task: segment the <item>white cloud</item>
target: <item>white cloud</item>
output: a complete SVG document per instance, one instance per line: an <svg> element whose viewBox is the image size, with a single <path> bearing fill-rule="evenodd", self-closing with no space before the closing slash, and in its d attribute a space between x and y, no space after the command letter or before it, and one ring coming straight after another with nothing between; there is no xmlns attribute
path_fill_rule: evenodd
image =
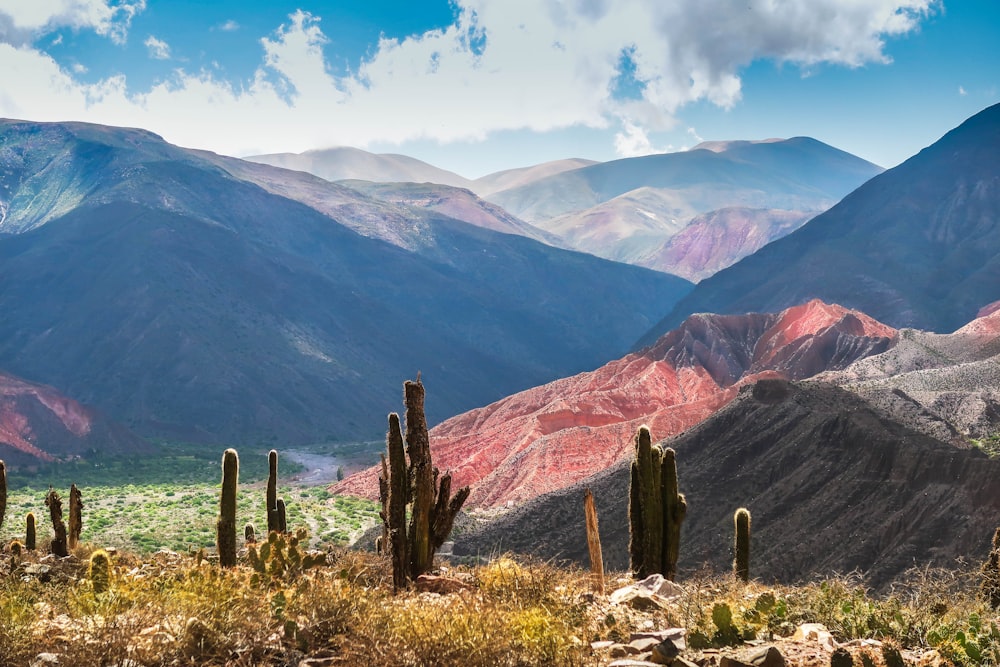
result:
<svg viewBox="0 0 1000 667"><path fill-rule="evenodd" d="M147 48L150 57L155 59L164 60L171 58L171 53L169 45L164 41L159 39L152 35L149 35L145 41L144 44Z"/></svg>
<svg viewBox="0 0 1000 667"><path fill-rule="evenodd" d="M967 96L967 91L964 87L960 85L958 88L958 94L961 96Z"/></svg>
<svg viewBox="0 0 1000 667"><path fill-rule="evenodd" d="M646 130L626 120L623 124L623 129L615 135L614 142L616 153L619 157L632 157L669 151L671 147L657 148L653 146Z"/></svg>
<svg viewBox="0 0 1000 667"><path fill-rule="evenodd" d="M319 19L301 11L261 43L264 58L252 79L242 83L225 82L210 72L175 71L171 79L147 91L131 91L120 76L90 86L75 81L47 55L21 43L0 49L0 71L17 80L16 93L0 98L0 115L47 120L58 108L60 117L150 128L177 143L234 154L429 139L441 141L477 140L499 130L528 129L540 132L576 126L622 128L615 140L620 151L654 151L649 134L673 127L677 109L699 100L729 108L741 99L741 69L758 58L810 68L825 64L853 67L887 61L885 38L907 34L935 7L937 0L792 0L755 3L735 10L731 0L489 0L456 0L457 18L452 26L399 40L384 38L357 71L343 78L332 74L322 51L327 42ZM628 52L643 90L641 99L616 100L611 94L623 50ZM114 39L107 13L119 11L97 0L40 0L42 4L89 8L96 12L90 26ZM53 23L51 10L47 17L18 18L19 25ZM0 0L1 15L12 2Z"/></svg>
<svg viewBox="0 0 1000 667"><path fill-rule="evenodd" d="M108 0L0 0L0 41L17 45L27 43L33 35L44 34L61 27L68 27L76 29L92 29L99 34L110 38L117 43L124 43L133 16L145 9L145 0L138 0L115 2Z"/></svg>
<svg viewBox="0 0 1000 667"><path fill-rule="evenodd" d="M240 26L235 20L229 19L217 27L221 30L228 32L233 32L239 30Z"/></svg>

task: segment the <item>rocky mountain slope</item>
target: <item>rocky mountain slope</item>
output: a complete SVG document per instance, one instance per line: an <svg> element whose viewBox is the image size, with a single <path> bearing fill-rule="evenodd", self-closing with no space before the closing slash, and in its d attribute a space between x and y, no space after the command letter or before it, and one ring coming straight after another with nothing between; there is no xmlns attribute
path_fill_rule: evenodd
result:
<svg viewBox="0 0 1000 667"><path fill-rule="evenodd" d="M648 344L695 312L735 313L756 310L777 310L813 297L857 308L890 325L942 332L952 331L972 319L980 309L1000 296L1000 104L977 114L914 157L867 182L828 211L797 230L699 284L640 344Z"/></svg>
<svg viewBox="0 0 1000 667"><path fill-rule="evenodd" d="M107 453L139 453L153 451L150 445L99 413L61 394L51 387L32 383L4 373L0 373L0 459L12 465L27 464L88 455L91 451L98 450Z"/></svg>
<svg viewBox="0 0 1000 667"><path fill-rule="evenodd" d="M720 571L730 568L734 509L745 505L752 512L751 575L766 581L790 582L835 571L863 570L874 587L882 586L914 564L948 566L960 555L976 560L984 558L1000 512L1000 460L990 459L976 449L959 449L890 420L852 392L824 383L762 380L741 389L737 398L710 418L667 442L677 453L680 487L689 502L680 551L680 570L689 573L707 564ZM586 543L582 506L583 489L591 488L597 503L606 568L628 568L628 463L623 462L572 487L540 497L459 537L454 549L459 555L508 551L535 553L544 558L586 560Z"/></svg>
<svg viewBox="0 0 1000 667"><path fill-rule="evenodd" d="M742 386L734 400L700 423L666 441L676 449L681 488L690 502L683 535L682 563L690 571L707 563L721 570L729 566L733 509L747 505L753 514L754 576L788 582L832 571L864 570L876 586L887 582L914 563L947 566L960 556L977 560L983 557L1000 513L1000 459L986 457L981 448L998 454L1000 435L1000 310L985 314L949 335L903 329L889 349L797 383L767 377ZM585 559L586 548L581 500L584 487L592 489L600 511L605 560L613 567L627 566L627 505L629 474L627 459L565 489L540 496L491 521L473 525L456 546L458 554L503 550L534 552L546 558Z"/></svg>
<svg viewBox="0 0 1000 667"><path fill-rule="evenodd" d="M456 485L472 484L471 504L486 507L518 503L570 485L620 461L631 449L631 438L639 424L647 423L659 437L676 434L708 417L735 397L740 385L761 377L806 378L825 370L843 368L855 360L886 350L895 339L895 331L859 313L815 301L777 313L736 316L695 315L649 348L587 372L515 394L493 404L451 418L431 430L435 466L453 473ZM351 477L336 487L338 491L370 496L377 491L377 470L372 469Z"/></svg>
<svg viewBox="0 0 1000 667"><path fill-rule="evenodd" d="M5 120L0 123L0 198L5 212L0 233L0 368L56 387L146 435L235 444L275 440L283 443L379 437L387 411L397 404L400 379L420 370L435 398L428 410L435 421L542 382L591 368L619 355L691 286L687 282L652 271L614 263L464 223L438 213L381 201L310 175L174 147L148 132L73 123L51 125Z"/></svg>

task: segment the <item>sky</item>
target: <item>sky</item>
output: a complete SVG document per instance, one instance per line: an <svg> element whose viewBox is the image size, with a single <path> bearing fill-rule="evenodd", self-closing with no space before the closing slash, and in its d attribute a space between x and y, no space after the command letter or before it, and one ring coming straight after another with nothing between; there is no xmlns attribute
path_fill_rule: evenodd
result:
<svg viewBox="0 0 1000 667"><path fill-rule="evenodd" d="M896 166L978 111L1000 101L1000 0L392 0L290 1L214 0L0 0L0 117L39 121L76 120L149 129L175 144L239 156L350 145L372 151L408 154L471 178L495 171L569 157L604 160L692 148L700 141L810 136L887 167Z"/></svg>

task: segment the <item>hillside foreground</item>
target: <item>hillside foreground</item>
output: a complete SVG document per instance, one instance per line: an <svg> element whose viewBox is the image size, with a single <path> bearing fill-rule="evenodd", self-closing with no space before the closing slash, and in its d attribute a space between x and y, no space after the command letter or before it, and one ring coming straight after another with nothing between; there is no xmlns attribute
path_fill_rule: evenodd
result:
<svg viewBox="0 0 1000 667"><path fill-rule="evenodd" d="M223 569L203 552L184 555L165 550L144 558L128 552L113 553L109 589L100 593L86 566L93 547L85 545L59 560L41 550L16 555L5 545L0 563L0 665L138 666L143 665L457 665L597 665L634 666L672 663L675 667L763 665L849 665L881 666L995 663L1000 654L997 616L977 595L978 577L970 565L956 572L915 567L886 596L875 598L856 577L837 577L795 586L770 587L725 576L699 574L662 589L665 594L637 594L630 575L619 573L607 576L609 596L592 592L589 572L501 555L476 568L439 559L436 575L418 583L416 588L393 595L388 560L368 552L329 548L321 566L302 572L290 557L282 566L271 560L268 575L254 569L243 554L235 568Z"/></svg>

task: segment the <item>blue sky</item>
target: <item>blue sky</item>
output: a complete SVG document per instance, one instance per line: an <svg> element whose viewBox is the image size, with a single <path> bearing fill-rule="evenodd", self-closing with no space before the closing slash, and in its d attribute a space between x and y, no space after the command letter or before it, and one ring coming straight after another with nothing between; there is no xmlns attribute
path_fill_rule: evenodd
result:
<svg viewBox="0 0 1000 667"><path fill-rule="evenodd" d="M496 170L567 157L603 159L689 148L702 139L752 139L809 135L888 167L896 165L984 107L1000 102L1000 2L993 0L438 0L339 2L138 0L0 0L0 116L33 120L76 120L144 127L175 143L235 155L351 145L379 152L402 152L473 177Z"/></svg>

